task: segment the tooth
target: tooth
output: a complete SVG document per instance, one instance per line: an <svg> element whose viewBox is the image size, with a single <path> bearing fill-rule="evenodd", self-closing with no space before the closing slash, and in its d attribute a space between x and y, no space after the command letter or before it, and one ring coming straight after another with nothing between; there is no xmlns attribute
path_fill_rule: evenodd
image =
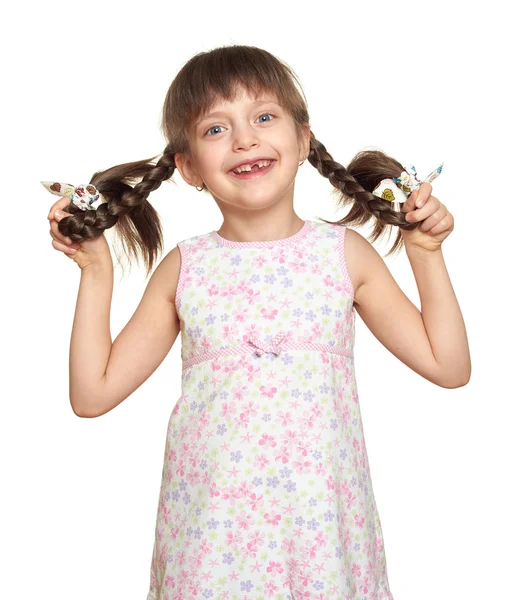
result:
<svg viewBox="0 0 515 600"><path fill-rule="evenodd" d="M233 170L238 173L245 171L246 172L247 172L251 171L252 167L250 164L248 164ZM268 161L258 161L257 163L253 163L254 165L257 164L259 168L262 168L269 165L271 161L266 160Z"/></svg>

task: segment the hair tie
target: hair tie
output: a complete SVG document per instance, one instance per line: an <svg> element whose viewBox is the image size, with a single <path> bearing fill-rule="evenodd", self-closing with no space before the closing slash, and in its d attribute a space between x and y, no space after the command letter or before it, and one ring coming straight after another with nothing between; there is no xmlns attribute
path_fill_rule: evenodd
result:
<svg viewBox="0 0 515 600"><path fill-rule="evenodd" d="M82 184L75 186L71 184L65 183L46 181L41 181L42 185L51 193L60 196L66 196L70 197L72 203L80 209L84 211L89 210L96 210L101 203L106 202L105 197L101 194L93 184Z"/></svg>
<svg viewBox="0 0 515 600"><path fill-rule="evenodd" d="M403 203L407 200L410 193L420 188L421 184L425 182L430 183L440 175L444 163L442 162L439 167L430 173L422 182L418 179L416 170L413 165L407 165L404 169L399 177L391 179L383 179L374 189L372 193L382 199L392 202Z"/></svg>

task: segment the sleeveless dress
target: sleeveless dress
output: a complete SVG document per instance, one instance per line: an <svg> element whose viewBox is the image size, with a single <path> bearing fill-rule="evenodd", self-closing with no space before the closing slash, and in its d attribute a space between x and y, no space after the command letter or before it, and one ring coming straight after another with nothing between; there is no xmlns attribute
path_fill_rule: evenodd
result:
<svg viewBox="0 0 515 600"><path fill-rule="evenodd" d="M344 245L346 227L307 219L298 234L276 241L234 242L224 239L215 231L180 241L181 267L175 301L181 326L182 392L171 414L168 425L147 600L393 600L388 581L383 536L371 481L356 384L353 353L355 325L354 292L346 267Z"/></svg>

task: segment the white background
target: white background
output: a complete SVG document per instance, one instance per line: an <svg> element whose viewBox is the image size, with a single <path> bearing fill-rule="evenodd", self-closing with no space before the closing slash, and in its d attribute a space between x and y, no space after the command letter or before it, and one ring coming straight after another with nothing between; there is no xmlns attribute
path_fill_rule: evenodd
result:
<svg viewBox="0 0 515 600"><path fill-rule="evenodd" d="M47 214L55 199L40 184L41 179L86 183L96 170L160 154L166 144L158 125L165 94L177 71L196 53L221 45L244 44L263 47L294 67L306 93L313 132L336 160L346 165L359 150L374 145L425 176L444 160L445 166L432 191L454 213L455 230L443 244L444 258L466 322L472 358L472 378L467 386L452 390L440 388L419 376L386 351L357 315L355 352L359 394L375 494L385 537L389 581L395 600L435 600L514 598L513 441L513 200L513 28L501 2L378 2L254 3L221 1L213 3L104 2L26 2L3 10L1 123L2 207L2 366L0 452L2 460L0 597L59 600L146 600L167 422L180 392L180 336L160 368L120 406L99 419L79 419L71 410L68 393L68 351L80 275L77 265L52 247ZM174 179L149 196L163 220L166 254L182 239L219 228L223 220L214 200L184 183L177 170ZM306 162L298 171L294 206L301 219L341 218L328 181ZM146 287L144 269L136 266L124 275L116 267L111 324L113 340L131 317ZM405 252L386 262L403 291L420 308L416 284ZM374 243L383 257L395 237Z"/></svg>

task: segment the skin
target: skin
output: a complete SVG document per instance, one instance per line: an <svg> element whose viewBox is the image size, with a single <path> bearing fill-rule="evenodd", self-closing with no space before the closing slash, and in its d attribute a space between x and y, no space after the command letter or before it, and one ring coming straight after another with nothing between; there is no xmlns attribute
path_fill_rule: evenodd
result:
<svg viewBox="0 0 515 600"><path fill-rule="evenodd" d="M310 129L308 123L304 126L299 140L293 118L278 104L277 96L268 94L256 100L241 88L240 93L234 103L218 102L211 108L211 112L222 112L192 126L190 137L191 156L179 153L175 154L175 162L184 180L194 187L205 185L221 210L224 220L218 233L223 237L232 241L275 240L291 236L298 232L304 223L293 209L294 185L300 161L305 160L309 152ZM252 180L240 180L231 176L227 170L242 161L261 156L272 158L277 161L268 175Z"/></svg>

